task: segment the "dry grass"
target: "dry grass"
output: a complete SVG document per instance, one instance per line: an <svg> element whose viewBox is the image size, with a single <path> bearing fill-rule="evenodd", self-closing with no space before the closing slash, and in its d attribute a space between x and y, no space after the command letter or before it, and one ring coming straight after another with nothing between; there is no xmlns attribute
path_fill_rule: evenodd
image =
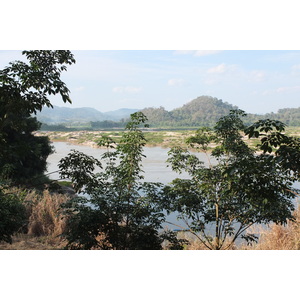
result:
<svg viewBox="0 0 300 300"><path fill-rule="evenodd" d="M260 237L258 243L251 246L242 246L241 249L250 250L300 250L300 211L299 207L294 212L295 222L288 221L286 226L284 226L273 224L266 228L261 226L257 226L251 230L254 233L259 233Z"/></svg>
<svg viewBox="0 0 300 300"><path fill-rule="evenodd" d="M37 237L31 236L27 234L16 234L12 239L12 244L2 242L1 244L0 242L0 250L59 250L64 248L66 244L66 242L62 240L62 239L58 237L48 236L43 236Z"/></svg>
<svg viewBox="0 0 300 300"><path fill-rule="evenodd" d="M288 221L286 225L284 226L273 224L269 226L265 226L257 225L249 229L249 233L257 234L259 237L258 243L254 243L250 246L243 244L238 245L234 245L228 250L300 250L300 209L299 207L294 211L295 222ZM196 238L192 235L188 233L178 232L178 238L183 238L188 240L190 244L184 247L187 250L207 250L207 248Z"/></svg>
<svg viewBox="0 0 300 300"><path fill-rule="evenodd" d="M68 200L70 196L56 193L51 193L46 189L42 194L35 191L30 191L26 192L16 189L9 191L15 193L21 198L22 198L26 208L28 216L28 224L17 234L13 238L12 244L0 243L0 249L13 250L13 249L20 250L33 250L58 249L62 249L65 244L60 236L63 233L66 226L66 221L59 213L60 206Z"/></svg>
<svg viewBox="0 0 300 300"><path fill-rule="evenodd" d="M65 219L63 219L59 213L60 206L68 200L68 196L60 194L55 193L51 193L47 190L41 195L37 194L36 192L32 192L26 196L25 200L26 206L29 212L28 234L34 236L40 236L44 235L53 236L57 236L63 233L66 225Z"/></svg>
<svg viewBox="0 0 300 300"><path fill-rule="evenodd" d="M192 234L188 232L179 232L178 234L178 238L184 239L188 240L189 244L185 246L184 250L209 250L199 239ZM229 247L229 250L235 250L237 246L233 245ZM230 242L224 244L225 249L226 247L229 243Z"/></svg>

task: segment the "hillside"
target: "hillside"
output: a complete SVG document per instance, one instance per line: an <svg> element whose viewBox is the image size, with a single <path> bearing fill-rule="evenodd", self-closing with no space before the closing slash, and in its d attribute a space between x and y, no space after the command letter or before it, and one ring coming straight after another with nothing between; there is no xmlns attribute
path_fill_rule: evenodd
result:
<svg viewBox="0 0 300 300"><path fill-rule="evenodd" d="M239 108L214 97L206 96L201 96L191 101L179 108L177 108L171 111L166 111L163 107L157 108L147 108L142 110L149 120L148 123L153 127L188 127L213 126L219 119L221 117L228 114L230 110ZM288 126L300 126L300 107L298 108L289 108L279 109L277 113L269 113L264 115L252 114L248 114L244 119L245 124L250 124L260 119L271 119L278 120L284 123Z"/></svg>
<svg viewBox="0 0 300 300"><path fill-rule="evenodd" d="M214 125L219 118L229 113L229 111L233 109L237 109L237 107L222 101L222 100L208 96L201 96L191 101L179 108L177 108L169 112L162 107L158 108L146 108L141 111L149 118L149 123L153 126L174 126L178 127L185 126L210 126Z"/></svg>
<svg viewBox="0 0 300 300"><path fill-rule="evenodd" d="M289 108L279 109L277 113L271 113L265 114L265 118L275 119L280 121L288 125L289 126L300 126L300 107L298 108Z"/></svg>

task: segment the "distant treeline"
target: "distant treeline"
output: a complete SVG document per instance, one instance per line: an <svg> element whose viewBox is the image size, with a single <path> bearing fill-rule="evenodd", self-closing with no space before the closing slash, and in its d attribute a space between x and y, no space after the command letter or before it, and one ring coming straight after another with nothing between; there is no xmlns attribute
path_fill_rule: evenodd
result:
<svg viewBox="0 0 300 300"><path fill-rule="evenodd" d="M90 130L99 130L112 129L114 128L119 129L123 129L126 123L126 122L122 121L118 122L107 120L103 121L91 122L84 124L51 124L51 125L44 123L42 123L40 130L43 131L71 131Z"/></svg>
<svg viewBox="0 0 300 300"><path fill-rule="evenodd" d="M90 122L91 126L91 127L93 130L113 128L121 128L123 129L127 123L126 121L122 120L118 122L109 120L106 120L104 121Z"/></svg>

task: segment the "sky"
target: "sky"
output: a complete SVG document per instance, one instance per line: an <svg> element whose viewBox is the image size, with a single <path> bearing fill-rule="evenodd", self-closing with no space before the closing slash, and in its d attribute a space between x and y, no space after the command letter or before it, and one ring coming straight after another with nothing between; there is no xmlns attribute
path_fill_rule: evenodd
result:
<svg viewBox="0 0 300 300"><path fill-rule="evenodd" d="M52 103L57 106L80 107L92 107L102 112L126 108L141 109L147 107L158 107L163 106L167 111L177 108L202 95L212 96L239 107L248 113L257 113L261 114L278 111L278 109L289 107L294 108L300 107L300 51L294 50L173 50L71 50L76 60L76 64L68 67L67 72L62 73L62 79L67 85L71 93L72 105L64 104L59 97L52 98ZM23 58L20 51L0 50L0 68L7 66L8 62Z"/></svg>

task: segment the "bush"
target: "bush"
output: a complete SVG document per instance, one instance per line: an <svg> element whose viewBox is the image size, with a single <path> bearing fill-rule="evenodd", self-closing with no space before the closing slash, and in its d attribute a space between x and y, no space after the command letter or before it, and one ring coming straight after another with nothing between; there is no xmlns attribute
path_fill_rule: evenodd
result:
<svg viewBox="0 0 300 300"><path fill-rule="evenodd" d="M16 195L3 192L4 191L0 190L0 240L8 243L12 243L12 235L21 229L26 223L26 211L25 207Z"/></svg>

